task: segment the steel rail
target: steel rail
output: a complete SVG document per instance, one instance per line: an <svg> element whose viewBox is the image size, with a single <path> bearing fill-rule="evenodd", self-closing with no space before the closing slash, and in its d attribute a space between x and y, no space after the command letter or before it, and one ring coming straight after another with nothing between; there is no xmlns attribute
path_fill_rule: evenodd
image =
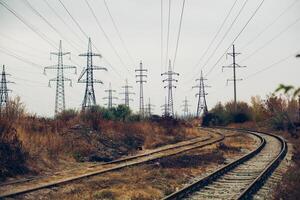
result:
<svg viewBox="0 0 300 200"><path fill-rule="evenodd" d="M277 139L281 144L281 148L280 152L265 168L246 189L243 190L237 199L250 199L262 186L266 180L272 173L276 168L285 156L287 152L287 146L285 141L282 137L269 133L241 129L223 128L217 127L218 129L231 130L236 131L243 132L257 136L261 142L259 146L254 150L242 157L236 160L208 175L200 180L186 186L180 190L173 193L163 198L162 200L174 200L181 199L188 196L192 193L198 191L202 188L208 185L220 177L246 161L254 157L259 154L266 144L266 140L261 136L256 133L272 136Z"/></svg>
<svg viewBox="0 0 300 200"><path fill-rule="evenodd" d="M200 148L223 141L225 137L222 133L212 130L210 130L210 132L217 133L220 137L214 139L210 141L206 137L206 139L191 143L178 146L172 147L168 149L164 149L160 151L155 152L151 152L145 155L144 154L131 157L128 158L128 161L126 158L114 161L112 161L106 164L118 164L118 165L110 167L111 168L100 169L90 172L70 177L65 178L61 180L58 180L50 182L42 183L39 185L34 186L26 189L21 189L16 191L4 193L0 194L0 199L9 197L13 197L19 195L31 192L42 189L49 188L60 185L67 184L74 181L81 179L86 178L97 175L122 169L129 166L134 166L156 160L161 158L175 155L195 149ZM169 150L179 149L181 147L189 147L187 146L192 146L189 148L185 148L185 149L174 152L167 155L162 155L157 157L151 158L152 157L148 158L147 157L154 154L163 152ZM141 157L146 157L147 159L145 160L133 162L134 158L139 158ZM196 144L199 143L198 145Z"/></svg>

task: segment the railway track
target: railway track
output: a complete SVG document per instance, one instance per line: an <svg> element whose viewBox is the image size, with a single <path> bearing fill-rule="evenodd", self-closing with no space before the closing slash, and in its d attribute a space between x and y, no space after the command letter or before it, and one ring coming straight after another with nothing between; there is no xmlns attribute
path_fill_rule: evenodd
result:
<svg viewBox="0 0 300 200"><path fill-rule="evenodd" d="M0 185L0 199L11 197L22 194L42 189L69 183L73 181L117 170L130 166L137 165L169 156L174 155L209 145L222 141L225 137L221 132L209 130L211 136L204 138L197 138L187 141L172 145L168 145L167 147L162 147L155 150L151 151L141 154L120 159L106 163L100 164L96 164L83 169L70 170L63 172L68 174L67 175L55 174L51 176L44 176L36 178L30 178L5 184Z"/></svg>
<svg viewBox="0 0 300 200"><path fill-rule="evenodd" d="M257 148L246 155L199 180L164 198L163 200L186 199L194 200L205 199L251 199L256 192L262 187L264 183L280 163L287 153L287 146L285 141L281 137L268 133L257 132L242 130L237 130L254 135L260 139L261 143Z"/></svg>

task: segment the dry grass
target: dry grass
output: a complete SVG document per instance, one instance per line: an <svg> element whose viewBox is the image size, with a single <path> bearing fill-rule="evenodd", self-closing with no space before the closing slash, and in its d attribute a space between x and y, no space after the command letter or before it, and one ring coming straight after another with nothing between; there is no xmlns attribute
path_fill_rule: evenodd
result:
<svg viewBox="0 0 300 200"><path fill-rule="evenodd" d="M160 199L164 196L173 192L183 187L186 183L191 182L194 178L202 175L209 170L215 169L223 164L225 159L229 158L234 159L240 157L242 153L235 149L239 140L244 139L251 143L249 144L254 144L253 139L245 135L237 136L229 139L225 139L224 143L232 150L230 152L226 150L220 150L218 145L212 145L202 148L197 149L181 154L165 158L142 165L125 168L116 172L112 172L99 176L92 177L88 179L75 182L53 190L42 190L32 194L20 197L20 199L24 198L29 199L36 199L43 196L43 199L61 199L65 200L90 199L99 199L128 200L136 199L137 200L151 200ZM255 148L255 146L249 146L249 150Z"/></svg>
<svg viewBox="0 0 300 200"><path fill-rule="evenodd" d="M13 135L20 144L18 148L27 155L24 159L27 166L33 174L42 174L49 173L63 169L70 166L77 166L76 162L89 161L109 161L128 155L134 154L143 149L153 149L168 144L172 144L184 140L195 137L200 135L199 131L184 123L168 124L170 122L157 122L145 121L133 122L111 121L100 119L97 121L99 130L95 130L86 122L81 120L81 114L76 115L65 120L59 119L55 120L27 114L20 108L11 108L11 112L20 109L22 111L11 114L10 121L0 118L0 123L9 124L5 134L6 136L13 132ZM11 173L7 173L8 176L18 176L18 170L15 170ZM6 140L11 146L13 140ZM15 157L12 151L11 155L3 155L8 156ZM7 163L13 165L15 163Z"/></svg>

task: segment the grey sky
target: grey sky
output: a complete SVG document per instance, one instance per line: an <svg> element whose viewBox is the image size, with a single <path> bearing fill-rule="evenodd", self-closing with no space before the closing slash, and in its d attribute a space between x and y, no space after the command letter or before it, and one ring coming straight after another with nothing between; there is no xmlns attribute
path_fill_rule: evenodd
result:
<svg viewBox="0 0 300 200"><path fill-rule="evenodd" d="M152 102L156 107L155 112L161 114L160 107L164 102L164 98L167 93L163 88L162 79L160 75L162 71L161 63L160 22L160 0L107 0L108 5L129 51L133 58L133 62L127 55L104 6L103 0L88 0L113 45L123 61L124 65L119 60L96 23L86 4L85 0L61 0L80 25L91 38L93 43L104 57L118 73L114 71L104 59L95 58L94 63L108 68L108 72L96 71L96 77L102 80L104 85L95 85L97 101L100 105L106 103L102 98L110 82L117 93L122 92L121 87L127 78L130 84L134 86L134 110L138 109L138 86L135 82L134 69L138 67L140 59L148 70L148 81L145 86L145 102L150 97ZM300 0L283 15L259 37L251 45L244 46L273 21L295 0L266 0L261 8L235 43L237 51L243 53L237 57L238 64L248 66L237 71L238 77L246 79L238 84L238 99L248 101L252 95L259 95L263 97L270 92L280 83L285 83L299 86L300 60L292 57L255 76L247 77L290 55L296 54L300 49L300 20L295 22L300 16ZM19 95L25 103L29 111L44 115L50 116L54 114L55 84L51 89L47 87L49 78L55 77L55 72L50 72L45 76L41 67L56 64L57 58L49 59L49 51L57 51L42 39L2 6L0 4L0 64L6 64L8 73L12 74L11 80L18 83L9 87L13 89L13 95ZM175 110L182 114L180 106L186 95L191 105L190 110L195 113L197 100L194 95L196 91L191 89L199 75L200 69L209 57L238 12L245 0L239 0L224 27L213 46L198 67L194 67L214 36L234 1L230 0L223 1L217 0L204 1L196 0L186 0L182 29L175 69L180 74L175 92ZM52 30L44 21L33 13L26 5L24 0L0 0L5 2L27 21L32 24L58 47L59 39L63 39L63 50L72 52L71 61L65 56L64 64L79 64L78 69L79 74L87 61L82 57L78 57L78 53L84 53L87 49L87 40L77 27L57 0L46 0L50 5L68 24L74 32L70 31L60 20L47 5L45 0L28 0L33 7L41 13L62 34L63 38ZM221 73L221 66L231 64L231 57L224 56L207 77L207 84L213 86L207 90L209 94L207 98L209 109L219 101L224 102L233 99L232 84L226 85L226 80L232 77L232 71L228 69ZM240 31L261 1L262 0L249 0L240 16L212 58L203 69L205 75L209 71ZM77 84L77 76L70 72L66 71L65 75L73 80L73 88L66 86L66 102L68 108L79 108L83 98L84 90L84 84ZM171 0L171 19L169 49L169 57L173 61L180 15L182 0ZM3 51L11 52L40 65L40 67L31 65L4 54ZM168 0L164 0L164 49L166 46ZM279 33L294 22L286 32ZM258 52L245 60L250 55L259 48Z"/></svg>

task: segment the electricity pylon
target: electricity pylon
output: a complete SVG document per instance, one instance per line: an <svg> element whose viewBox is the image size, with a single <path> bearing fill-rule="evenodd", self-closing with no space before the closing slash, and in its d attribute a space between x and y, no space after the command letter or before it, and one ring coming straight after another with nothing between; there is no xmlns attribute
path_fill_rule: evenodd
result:
<svg viewBox="0 0 300 200"><path fill-rule="evenodd" d="M124 100L124 105L128 107L130 107L130 101L134 101L132 100L134 99L130 98L130 95L134 95L136 93L128 91L134 87L128 85L128 81L126 78L125 83L125 85L121 87L125 90L123 91L125 92L119 93L124 95L124 99L121 100Z"/></svg>
<svg viewBox="0 0 300 200"><path fill-rule="evenodd" d="M57 74L56 78L53 78L49 80L48 86L51 87L51 83L52 81L56 82L56 87L55 106L55 115L59 114L60 113L64 110L65 110L65 90L64 83L66 82L70 82L70 86L72 86L72 82L71 79L64 77L64 70L67 69L75 69L75 75L76 73L76 66L66 65L64 65L63 60L63 56L68 55L70 55L70 52L62 52L62 42L60 39L59 46L59 51L57 52L50 52L50 58L51 60L51 55L56 55L58 58L58 63L59 64L50 66L44 67L44 74L46 74L46 70L57 70Z"/></svg>
<svg viewBox="0 0 300 200"><path fill-rule="evenodd" d="M94 70L103 70L107 71L108 70L104 67L101 67L93 65L93 57L97 56L101 58L102 56L99 54L93 53L92 50L92 45L91 40L89 37L88 46L88 50L86 53L78 55L87 57L87 65L85 69L82 72L78 79L78 83L85 83L86 85L85 93L84 98L82 104L82 109L89 108L92 106L96 105L96 99L94 89L94 83L98 83L102 84L104 83L100 80L98 80L94 79ZM83 77L85 74L87 78L83 79Z"/></svg>
<svg viewBox="0 0 300 200"><path fill-rule="evenodd" d="M143 69L143 65L141 60L140 63L140 68L134 71L139 73L135 76L138 78L139 78L136 82L140 84L140 89L139 106L139 115L140 113L141 117L144 117L144 105L143 88L143 84L147 82L148 81L144 80L147 76L147 75L143 74L147 72L147 69Z"/></svg>
<svg viewBox="0 0 300 200"><path fill-rule="evenodd" d="M167 103L168 107L168 111L167 115L170 117L174 117L173 100L173 88L177 88L176 87L173 83L174 82L178 82L178 80L173 78L173 76L179 76L179 73L176 73L172 71L171 60L169 60L169 64L168 71L164 73L161 74L161 76L166 76L166 77L163 81L163 82L167 82L167 85L163 87L168 89L168 101Z"/></svg>
<svg viewBox="0 0 300 200"><path fill-rule="evenodd" d="M199 84L195 86L191 87L194 88L198 88L198 93L195 94L196 98L198 95L197 112L197 117L200 117L202 112L202 114L204 114L208 112L207 104L206 99L206 95L209 94L205 92L205 88L210 86L205 85L204 81L206 80L208 80L203 77L202 71L201 70L200 78L195 80L197 81L195 82L199 82Z"/></svg>
<svg viewBox="0 0 300 200"><path fill-rule="evenodd" d="M168 117L169 116L168 113L169 113L168 108L167 97L165 97L165 105L164 103L161 107L162 111L162 117Z"/></svg>
<svg viewBox="0 0 300 200"><path fill-rule="evenodd" d="M182 110L184 114L184 117L188 117L189 115L189 110L190 104L189 106L187 98L186 96L184 101L183 102L183 106L182 104L183 110Z"/></svg>
<svg viewBox="0 0 300 200"><path fill-rule="evenodd" d="M231 65L227 66L222 66L222 72L224 68L233 68L233 79L227 79L227 85L229 81L233 81L234 83L234 102L235 112L237 109L237 94L236 83L237 81L241 81L243 79L237 79L236 76L236 68L243 68L247 66L241 66L236 63L236 56L242 53L236 53L235 50L235 45L233 45L233 52L231 53L227 53L227 55L229 55L233 57L233 63Z"/></svg>
<svg viewBox="0 0 300 200"><path fill-rule="evenodd" d="M155 106L152 104L151 103L150 98L148 98L148 103L146 105L145 111L145 115L149 117L153 114L153 110Z"/></svg>
<svg viewBox="0 0 300 200"><path fill-rule="evenodd" d="M6 108L8 100L8 92L10 92L13 90L8 89L7 84L11 83L15 83L7 80L7 76L10 76L10 74L6 73L5 70L5 65L3 65L1 77L0 88L0 115L2 112L2 110Z"/></svg>
<svg viewBox="0 0 300 200"><path fill-rule="evenodd" d="M117 91L115 89L114 91L111 87L111 83L109 83L109 89L108 89L104 91L108 93L108 96L103 98L103 99L107 99L108 101L108 103L104 105L107 105L108 107L108 109L110 109L115 105L117 104L113 103L113 99L117 99L117 97L113 97L113 93Z"/></svg>

